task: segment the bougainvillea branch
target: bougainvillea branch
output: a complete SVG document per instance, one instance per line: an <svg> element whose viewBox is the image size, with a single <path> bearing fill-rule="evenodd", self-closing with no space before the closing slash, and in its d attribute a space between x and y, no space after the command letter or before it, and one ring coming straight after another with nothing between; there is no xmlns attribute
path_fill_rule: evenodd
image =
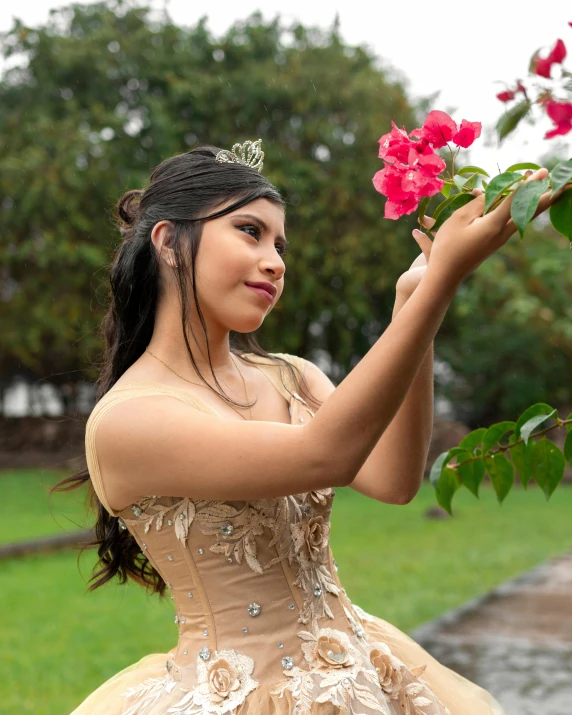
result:
<svg viewBox="0 0 572 715"><path fill-rule="evenodd" d="M431 197L441 193L444 199L434 210L432 218L436 220L431 229L434 233L459 208L475 198L472 192L480 181L485 194L485 213L491 211L510 195L515 193L511 206L511 215L522 240L526 226L534 217L542 193L552 189L552 195L564 188L572 186L572 160L559 163L542 182L525 183L526 171L539 169L539 165L529 162L514 164L498 175L492 177L479 166L466 166L455 173L455 159L461 148L469 148L481 133L481 123L463 119L459 126L445 111L433 110L426 116L423 126L408 133L405 128L399 128L392 120L392 129L379 139L379 156L385 165L372 178L375 189L387 198L383 217L393 220L418 211L418 219L421 226ZM550 208L550 217L553 227L572 242L572 188L567 188ZM447 147L451 156L451 173L445 175L446 162L436 151ZM449 143L457 147L455 154ZM568 116L572 122L572 110Z"/></svg>
<svg viewBox="0 0 572 715"><path fill-rule="evenodd" d="M529 80L532 86L527 90L520 79L516 80L515 86L506 88L495 96L508 107L505 112L499 119L496 128L501 141L516 128L522 119L531 114L535 105L539 107L554 124L554 127L545 133L544 138L549 139L567 134L572 131L572 102L568 100L572 95L572 74L562 65L568 54L565 42L559 37L545 57L538 49L533 55L529 64ZM572 27L572 22L568 24Z"/></svg>

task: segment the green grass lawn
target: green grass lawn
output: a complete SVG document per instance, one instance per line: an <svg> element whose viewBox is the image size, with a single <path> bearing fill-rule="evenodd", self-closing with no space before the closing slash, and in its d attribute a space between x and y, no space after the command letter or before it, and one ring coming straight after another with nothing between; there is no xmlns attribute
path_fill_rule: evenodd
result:
<svg viewBox="0 0 572 715"><path fill-rule="evenodd" d="M424 518L426 508L435 504L432 487L425 485L410 506L395 506L376 503L348 488L337 490L332 521L332 549L339 566L339 576L354 603L408 631L546 559L572 549L572 487L559 488L548 503L538 489L512 492L501 508L488 488L479 502L466 492L454 498L455 518L435 521ZM66 552L0 562L0 710L8 715L66 715L92 690L120 669L149 653L165 652L175 645L177 635L172 601L148 596L138 585L109 585L88 595L85 586L95 560L91 552L82 557L78 571L77 552ZM0 472L0 543L76 529L87 523L82 494L53 495L50 514L42 484L53 484L61 475L51 472L20 470Z"/></svg>

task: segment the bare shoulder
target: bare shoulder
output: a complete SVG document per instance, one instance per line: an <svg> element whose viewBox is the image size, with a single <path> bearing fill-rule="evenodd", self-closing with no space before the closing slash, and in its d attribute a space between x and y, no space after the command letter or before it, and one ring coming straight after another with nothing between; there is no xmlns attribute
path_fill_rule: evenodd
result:
<svg viewBox="0 0 572 715"><path fill-rule="evenodd" d="M304 366L303 373L309 388L312 393L320 402L324 402L332 393L335 389L335 386L328 376L314 363L304 358L300 358L303 362Z"/></svg>

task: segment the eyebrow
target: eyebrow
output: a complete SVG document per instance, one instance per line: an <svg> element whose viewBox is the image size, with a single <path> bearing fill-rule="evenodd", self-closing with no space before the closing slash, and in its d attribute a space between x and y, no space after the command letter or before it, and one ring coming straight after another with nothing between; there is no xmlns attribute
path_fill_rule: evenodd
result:
<svg viewBox="0 0 572 715"><path fill-rule="evenodd" d="M234 214L232 218L247 218L256 222L266 231L269 231L267 224L263 220L256 216L249 214ZM283 245L288 245L288 241L285 236L281 235L277 235L277 239L281 240L285 244Z"/></svg>

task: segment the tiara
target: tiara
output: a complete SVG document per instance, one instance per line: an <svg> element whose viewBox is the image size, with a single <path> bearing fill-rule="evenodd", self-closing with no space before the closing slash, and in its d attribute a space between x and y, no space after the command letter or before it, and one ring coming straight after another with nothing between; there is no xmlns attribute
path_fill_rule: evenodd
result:
<svg viewBox="0 0 572 715"><path fill-rule="evenodd" d="M263 165L264 153L261 149L261 140L260 138L254 142L246 141L242 144L237 143L232 146L232 151L226 150L219 151L215 158L216 161L223 163L240 163L258 170L260 173Z"/></svg>

